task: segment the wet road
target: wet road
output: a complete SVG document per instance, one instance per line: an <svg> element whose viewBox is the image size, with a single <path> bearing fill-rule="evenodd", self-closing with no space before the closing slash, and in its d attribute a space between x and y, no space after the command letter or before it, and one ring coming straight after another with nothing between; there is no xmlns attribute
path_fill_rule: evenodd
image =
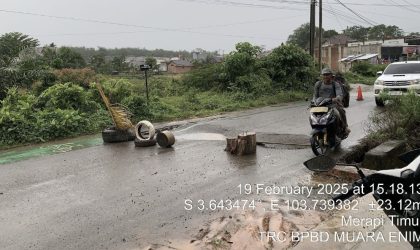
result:
<svg viewBox="0 0 420 250"><path fill-rule="evenodd" d="M209 209L202 211L195 209L188 211L184 208L184 199L198 200L245 199L252 198L239 194L238 184L257 183L283 185L301 183L310 178L310 174L301 163L314 156L309 148L273 147L258 147L256 156L236 157L224 152L225 142L222 135L233 135L243 131L297 134L309 134L307 103L294 103L286 105L270 107L229 114L221 118L207 120L183 126L175 130L177 141L174 148L164 149L158 147L135 148L132 143L93 146L64 153L39 157L13 163L0 165L0 249L137 249L153 243L168 243L168 239L184 239L197 232L202 224L223 213ZM363 136L363 128L370 112L376 108L372 96L365 93L365 99L362 103L351 100L351 105L347 112L352 134L342 145L347 148Z"/></svg>

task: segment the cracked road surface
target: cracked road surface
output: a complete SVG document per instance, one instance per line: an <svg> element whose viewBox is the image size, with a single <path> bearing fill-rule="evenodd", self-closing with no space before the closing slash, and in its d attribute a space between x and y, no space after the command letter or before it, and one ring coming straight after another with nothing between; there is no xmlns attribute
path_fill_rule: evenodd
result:
<svg viewBox="0 0 420 250"><path fill-rule="evenodd" d="M198 231L205 222L229 212L194 209L188 212L184 208L184 199L198 200L245 199L251 198L240 194L237 185L261 183L268 185L292 185L311 178L310 172L303 167L302 162L314 156L309 147L257 147L257 155L242 157L233 156L223 151L225 144L224 136L231 136L243 131L295 134L309 134L307 103L301 102L232 113L216 119L208 119L192 124L185 125L174 130L177 141L173 148L165 149L157 147L135 148L132 142L126 143L90 146L86 148L0 165L0 249L139 249L152 243L167 244L169 239L187 239ZM372 96L365 92L365 100L361 102L354 101L354 92L347 113L352 134L341 146L345 149L364 136L363 128L370 112L376 109Z"/></svg>

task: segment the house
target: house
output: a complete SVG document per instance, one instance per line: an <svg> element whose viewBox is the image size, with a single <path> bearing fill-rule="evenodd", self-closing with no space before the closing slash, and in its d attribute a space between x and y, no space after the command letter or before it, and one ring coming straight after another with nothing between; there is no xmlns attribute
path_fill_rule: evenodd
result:
<svg viewBox="0 0 420 250"><path fill-rule="evenodd" d="M217 52L208 52L201 49L196 49L190 53L192 53L192 59L195 61L200 62L215 63L219 63L223 62L224 58L221 54L220 56Z"/></svg>
<svg viewBox="0 0 420 250"><path fill-rule="evenodd" d="M191 71L193 67L192 63L189 62L185 60L171 60L169 63L167 68L169 73L176 74L185 73Z"/></svg>
<svg viewBox="0 0 420 250"><path fill-rule="evenodd" d="M345 54L345 49L348 45L348 43L353 42L355 41L349 37L348 36L343 34L339 34L328 39L327 40L322 46L321 51L321 55L322 63L325 64L334 71L338 71L339 69L339 60L343 58ZM319 52L315 51L315 57L317 58L318 53Z"/></svg>
<svg viewBox="0 0 420 250"><path fill-rule="evenodd" d="M371 54L376 54L380 55L381 53L381 48L383 43L381 39L380 41L375 41L355 42L349 42L347 46L344 50L344 52L343 57L347 57L352 55Z"/></svg>
<svg viewBox="0 0 420 250"><path fill-rule="evenodd" d="M361 61L368 62L371 64L379 64L380 62L380 60L378 54L360 54L356 55L351 55L346 57L339 60L339 69L337 69L341 72L348 72L354 64L354 63L361 62Z"/></svg>
<svg viewBox="0 0 420 250"><path fill-rule="evenodd" d="M145 57L127 56L129 57L126 57L125 61L129 66L130 67L138 69L140 66L141 65L145 64Z"/></svg>

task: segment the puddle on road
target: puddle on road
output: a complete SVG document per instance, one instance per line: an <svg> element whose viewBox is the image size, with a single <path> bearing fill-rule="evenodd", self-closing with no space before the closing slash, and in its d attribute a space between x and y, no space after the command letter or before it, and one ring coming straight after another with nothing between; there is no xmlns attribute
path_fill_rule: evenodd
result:
<svg viewBox="0 0 420 250"><path fill-rule="evenodd" d="M226 137L224 135L215 133L192 133L190 134L186 134L178 135L177 134L176 139L185 140L193 140L212 141L222 141L226 140Z"/></svg>

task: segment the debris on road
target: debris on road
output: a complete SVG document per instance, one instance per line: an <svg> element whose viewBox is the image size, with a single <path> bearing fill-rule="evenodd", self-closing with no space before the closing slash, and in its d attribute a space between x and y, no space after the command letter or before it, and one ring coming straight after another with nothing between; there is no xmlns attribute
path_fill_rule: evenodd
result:
<svg viewBox="0 0 420 250"><path fill-rule="evenodd" d="M102 131L102 138L105 143L109 143L124 142L131 141L135 139L135 136L132 130L132 129L119 130L114 127L109 127L111 128L107 128Z"/></svg>
<svg viewBox="0 0 420 250"><path fill-rule="evenodd" d="M140 141L146 141L153 140L153 139L155 135L155 129L152 123L146 120L143 120L136 124L135 129L136 138ZM142 131L142 130L145 126L147 129L147 131Z"/></svg>
<svg viewBox="0 0 420 250"><path fill-rule="evenodd" d="M239 134L237 138L228 138L226 139L227 143L227 147L226 145L225 151L229 152L232 154L240 155L244 155L255 154L256 152L256 133L254 132L247 132Z"/></svg>
<svg viewBox="0 0 420 250"><path fill-rule="evenodd" d="M156 145L156 139L152 138L154 139L148 140L140 140L137 138L136 137L134 141L135 147L147 147Z"/></svg>
<svg viewBox="0 0 420 250"><path fill-rule="evenodd" d="M172 132L165 130L166 131L161 131L157 134L156 138L157 142L161 147L166 148L171 147L175 142L175 138Z"/></svg>
<svg viewBox="0 0 420 250"><path fill-rule="evenodd" d="M102 135L103 141L107 143L132 141L134 140L134 136L132 132L133 125L130 120L131 114L125 108L120 105L116 104L111 104L108 98L105 94L100 84L96 82L96 86L105 105L111 117L114 124L113 128L108 128L102 131Z"/></svg>

